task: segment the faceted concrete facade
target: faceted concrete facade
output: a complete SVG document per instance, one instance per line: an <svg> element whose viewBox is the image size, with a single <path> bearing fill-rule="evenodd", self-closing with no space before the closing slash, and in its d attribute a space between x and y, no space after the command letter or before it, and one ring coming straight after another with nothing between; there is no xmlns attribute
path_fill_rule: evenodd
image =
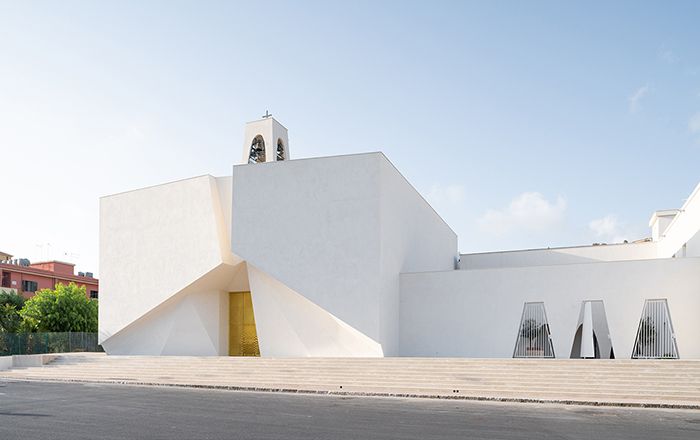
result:
<svg viewBox="0 0 700 440"><path fill-rule="evenodd" d="M570 356L631 358L643 334L643 352L651 357L700 358L700 189L696 189L679 210L656 211L650 220L651 238L635 243L458 255L457 236L381 152L290 161L287 129L270 117L247 125L243 164L234 166L230 177L203 176L104 197L100 205L100 340L108 354L233 355L229 338L235 314L229 310L229 294L249 293L255 318L255 353L264 356L398 356L533 357ZM658 299L667 308L662 320L641 319L645 302ZM524 304L540 303L548 319L525 320ZM673 350L667 351L654 337L659 334L672 342ZM595 300L596 317L584 306Z"/></svg>
<svg viewBox="0 0 700 440"><path fill-rule="evenodd" d="M100 312L100 340L108 353L227 355L227 292L251 291L261 356L378 356L399 354L399 272L419 270L452 270L457 252L457 236L386 159L381 153L358 155L234 166L232 178L200 177L106 197L101 200L101 264L103 281Z"/></svg>

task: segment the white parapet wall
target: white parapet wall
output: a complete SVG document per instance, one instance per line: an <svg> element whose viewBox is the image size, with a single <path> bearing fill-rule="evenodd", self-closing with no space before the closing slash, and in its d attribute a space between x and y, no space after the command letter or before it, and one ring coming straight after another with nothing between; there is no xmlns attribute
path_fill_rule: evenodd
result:
<svg viewBox="0 0 700 440"><path fill-rule="evenodd" d="M29 355L16 355L0 356L0 370L5 370L13 368L40 367L50 362L58 356L58 354L33 354Z"/></svg>
<svg viewBox="0 0 700 440"><path fill-rule="evenodd" d="M598 262L605 261L620 261L650 259L657 258L657 243L650 241L637 243L604 244L592 246L582 246L490 252L466 254L460 255L460 269L465 270L495 268L520 267Z"/></svg>
<svg viewBox="0 0 700 440"><path fill-rule="evenodd" d="M630 359L645 299L667 298L681 359L700 359L700 318L700 258L684 258L573 264L512 268L469 270L401 274L401 326L400 353L404 356L443 356L505 358L512 357L524 303L543 301L547 312L556 358L569 358L582 302L586 300L603 300L616 358Z"/></svg>
<svg viewBox="0 0 700 440"><path fill-rule="evenodd" d="M4 370L9 369L13 367L13 357L11 356L0 356L0 370Z"/></svg>

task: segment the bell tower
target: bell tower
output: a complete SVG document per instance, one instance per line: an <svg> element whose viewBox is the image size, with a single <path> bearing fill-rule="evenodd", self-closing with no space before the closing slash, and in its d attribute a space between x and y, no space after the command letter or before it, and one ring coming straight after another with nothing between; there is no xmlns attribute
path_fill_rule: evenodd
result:
<svg viewBox="0 0 700 440"><path fill-rule="evenodd" d="M242 163L257 163L289 160L289 156L288 133L286 128L276 120L266 110L266 114L259 120L248 122L245 127L245 131Z"/></svg>

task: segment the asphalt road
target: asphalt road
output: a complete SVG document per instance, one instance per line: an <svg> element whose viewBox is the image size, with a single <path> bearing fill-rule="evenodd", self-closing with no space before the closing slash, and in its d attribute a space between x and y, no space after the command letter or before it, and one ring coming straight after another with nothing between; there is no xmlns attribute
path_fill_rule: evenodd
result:
<svg viewBox="0 0 700 440"><path fill-rule="evenodd" d="M107 385L61 384L30 382L0 382L0 439L50 439L54 440L71 439L311 439L434 439L458 438L481 439L700 439L700 411L635 409L524 404L485 403L462 401L321 396Z"/></svg>

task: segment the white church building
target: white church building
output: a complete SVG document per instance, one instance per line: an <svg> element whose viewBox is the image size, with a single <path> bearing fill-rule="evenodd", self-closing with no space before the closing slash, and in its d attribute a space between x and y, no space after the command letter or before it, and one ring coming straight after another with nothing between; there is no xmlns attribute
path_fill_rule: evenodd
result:
<svg viewBox="0 0 700 440"><path fill-rule="evenodd" d="M650 218L651 238L631 243L459 255L456 234L382 153L373 153L291 160L287 129L270 116L246 125L243 161L226 177L200 176L103 197L100 201L100 276L99 340L108 354L288 356L400 356L602 358L700 358L700 185L681 208L654 212Z"/></svg>

